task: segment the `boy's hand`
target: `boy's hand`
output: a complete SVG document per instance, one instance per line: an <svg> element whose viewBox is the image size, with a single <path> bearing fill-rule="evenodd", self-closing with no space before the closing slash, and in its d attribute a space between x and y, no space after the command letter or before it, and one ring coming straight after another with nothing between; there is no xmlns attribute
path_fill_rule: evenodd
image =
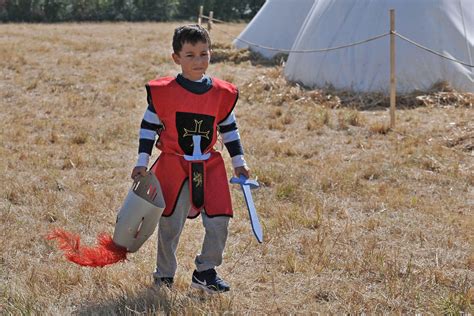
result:
<svg viewBox="0 0 474 316"><path fill-rule="evenodd" d="M131 175L131 177L134 181L139 176L146 176L146 174L147 168L142 166L138 166L134 168Z"/></svg>
<svg viewBox="0 0 474 316"><path fill-rule="evenodd" d="M250 169L246 166L242 166L240 167L236 167L234 170L235 175L238 177L241 175L243 175L247 178L251 177L250 176Z"/></svg>

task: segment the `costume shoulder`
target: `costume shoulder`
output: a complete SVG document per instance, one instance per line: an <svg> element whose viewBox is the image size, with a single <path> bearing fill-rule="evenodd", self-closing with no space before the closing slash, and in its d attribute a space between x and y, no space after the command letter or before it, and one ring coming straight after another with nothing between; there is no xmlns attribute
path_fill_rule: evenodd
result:
<svg viewBox="0 0 474 316"><path fill-rule="evenodd" d="M169 85L174 82L176 78L174 77L162 77L155 79L148 82L147 86L154 87L163 87Z"/></svg>
<svg viewBox="0 0 474 316"><path fill-rule="evenodd" d="M237 87L233 84L223 80L216 78L212 78L213 88L217 89L221 93L220 98L220 106L218 118L218 124L226 120L232 112L237 102L239 94Z"/></svg>
<svg viewBox="0 0 474 316"><path fill-rule="evenodd" d="M218 78L212 77L213 87L217 88L226 92L228 92L233 95L234 95L238 94L238 90L236 86L233 84L229 82L222 80Z"/></svg>
<svg viewBox="0 0 474 316"><path fill-rule="evenodd" d="M171 85L175 82L175 78L173 77L162 77L150 81L146 84L147 98L148 105L154 105L153 98L154 93L156 99L156 93L158 88L159 89L164 87L168 87ZM153 90L154 92L151 91Z"/></svg>

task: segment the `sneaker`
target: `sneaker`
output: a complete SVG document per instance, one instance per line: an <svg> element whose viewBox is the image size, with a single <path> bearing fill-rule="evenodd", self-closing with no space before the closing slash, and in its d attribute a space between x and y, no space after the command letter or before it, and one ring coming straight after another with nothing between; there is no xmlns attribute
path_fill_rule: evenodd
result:
<svg viewBox="0 0 474 316"><path fill-rule="evenodd" d="M154 278L154 282L155 286L160 287L165 286L169 288L171 288L173 284L174 280L172 277L162 277L160 278Z"/></svg>
<svg viewBox="0 0 474 316"><path fill-rule="evenodd" d="M223 280L217 276L215 269L210 269L200 272L194 270L192 277L192 281L191 286L195 288L201 289L209 293L217 293L226 292L230 290L230 286Z"/></svg>

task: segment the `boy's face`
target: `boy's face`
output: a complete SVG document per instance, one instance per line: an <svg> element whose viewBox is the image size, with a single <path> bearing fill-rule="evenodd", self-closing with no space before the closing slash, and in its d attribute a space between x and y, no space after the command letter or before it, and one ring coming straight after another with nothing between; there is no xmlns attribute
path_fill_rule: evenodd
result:
<svg viewBox="0 0 474 316"><path fill-rule="evenodd" d="M173 53L172 56L175 63L181 66L183 76L188 79L196 81L202 78L206 71L209 65L210 57L210 51L208 43L199 41L194 45L188 42L184 43L181 50L179 54Z"/></svg>

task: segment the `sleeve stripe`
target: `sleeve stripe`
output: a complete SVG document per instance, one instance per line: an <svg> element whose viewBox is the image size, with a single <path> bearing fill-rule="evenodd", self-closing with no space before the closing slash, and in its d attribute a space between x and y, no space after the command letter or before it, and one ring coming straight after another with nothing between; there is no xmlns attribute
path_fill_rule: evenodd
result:
<svg viewBox="0 0 474 316"><path fill-rule="evenodd" d="M233 111L232 111L230 115L229 114L228 118L223 121L219 124L219 126L223 126L228 125L236 121L235 115Z"/></svg>
<svg viewBox="0 0 474 316"><path fill-rule="evenodd" d="M151 155L154 143L154 140L144 139L140 139L139 142L139 153L147 153Z"/></svg>
<svg viewBox="0 0 474 316"><path fill-rule="evenodd" d="M148 109L145 112L144 117L143 119L148 122L153 124L157 124L157 125L161 124L161 122L158 117L157 114L152 112Z"/></svg>
<svg viewBox="0 0 474 316"><path fill-rule="evenodd" d="M147 108L147 110L148 110L153 113L156 114L156 112L154 106L151 104L149 104Z"/></svg>
<svg viewBox="0 0 474 316"><path fill-rule="evenodd" d="M144 164L146 160L147 165L149 160L145 159L148 154L148 159L152 152L155 141L157 135L157 131L162 124L154 109L151 91L150 86L146 84L147 97L147 101L148 105L146 110L140 127L139 134L139 144L138 148L139 158L137 163Z"/></svg>
<svg viewBox="0 0 474 316"><path fill-rule="evenodd" d="M221 134L222 138L222 140L224 143L224 144L238 140L240 140L240 135L237 129L226 133Z"/></svg>
<svg viewBox="0 0 474 316"><path fill-rule="evenodd" d="M244 166L246 166L247 165L245 160L243 156L244 155L237 155L232 157L232 164L233 168Z"/></svg>
<svg viewBox="0 0 474 316"><path fill-rule="evenodd" d="M228 125L221 125L219 126L219 130L221 134L229 132L235 130L237 130L237 125L235 121L234 122Z"/></svg>
<svg viewBox="0 0 474 316"><path fill-rule="evenodd" d="M160 124L153 124L144 120L142 120L140 128L145 129L156 131L161 128L162 128L162 125Z"/></svg>
<svg viewBox="0 0 474 316"><path fill-rule="evenodd" d="M226 143L225 144L230 156L233 157L239 155L243 155L243 149L241 144L240 139Z"/></svg>
<svg viewBox="0 0 474 316"><path fill-rule="evenodd" d="M148 167L150 156L148 153L142 152L138 154L140 155L139 156L137 160L136 164L137 168L139 166Z"/></svg>
<svg viewBox="0 0 474 316"><path fill-rule="evenodd" d="M153 140L153 142L156 138L156 134L157 135L156 131L152 130L144 129L140 129L139 138L141 139L139 140L144 139Z"/></svg>

